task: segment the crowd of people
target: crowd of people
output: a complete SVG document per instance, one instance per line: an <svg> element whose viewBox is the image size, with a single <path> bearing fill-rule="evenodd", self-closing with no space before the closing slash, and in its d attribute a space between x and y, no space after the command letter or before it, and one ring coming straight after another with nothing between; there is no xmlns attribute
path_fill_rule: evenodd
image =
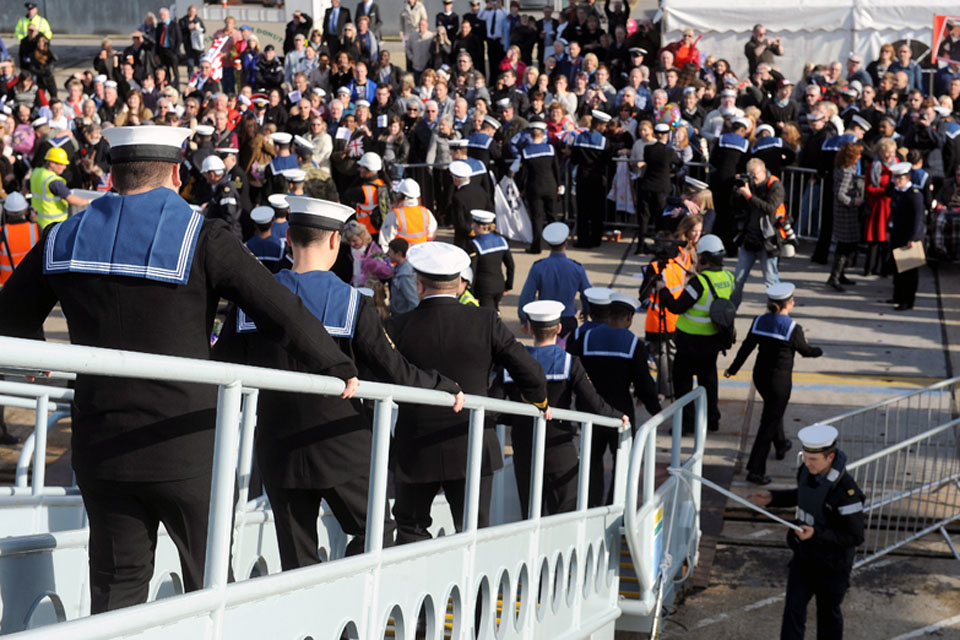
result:
<svg viewBox="0 0 960 640"><path fill-rule="evenodd" d="M779 258L794 256L798 243L791 224L803 210L819 237L811 260L825 265L835 248L826 284L840 294L856 282L849 269L862 252L863 276L894 276L892 303L899 312L914 307L918 269L898 269L899 254L924 240L926 226L960 208L960 66L948 64L925 79L909 45L887 46L864 68L860 55L808 64L799 78L785 77L777 68L791 44L756 25L737 65L709 54L691 29L677 42L662 43L658 25L633 19L624 1L571 0L562 11L527 16L516 1L472 0L457 13L451 0L432 18L419 0L403 0L399 26L406 60L398 67L381 37L383 23L377 3L360 1L354 11L334 0L322 17L294 11L279 43L265 42L229 14L222 25L207 27L194 6L177 20L163 7L119 46L106 38L89 68L57 87L51 29L31 2L16 31L20 58L0 61L0 120L4 135L0 164L6 224L0 264L3 283L47 230L90 201L74 190L131 191L129 141L114 130L185 131L178 170L168 179L198 216L223 221L223 234L241 242L293 292L321 287L309 309L348 294L324 278L322 286L293 276L305 262L372 296L359 307L338 303L319 315L328 329L348 321L348 309L363 308L356 330L335 335L363 373L438 389L487 394L486 380L474 375L484 366L507 365L496 386L504 394L545 407L580 395L593 410L634 423L634 397L655 414L663 397L679 397L697 382L708 390L708 428L718 429L717 357L735 343L731 325L750 273L759 262L771 311L757 318L729 374L733 374L759 344L765 408L747 479L766 485L765 462L772 444L781 459L792 444L782 433L794 353L819 355L788 316L794 291L779 280ZM299 479L277 471L264 479L278 517L285 568L316 561L316 531L308 533L321 497L294 492L298 482L320 483L346 531L362 535L366 477L312 468L326 454L291 451L274 441L261 454L312 469ZM450 461L451 474L424 473L418 444L417 419L444 427L450 418L426 413L402 417L396 433L407 449L399 470L398 542L424 538L430 501L440 488L462 500L465 437L435 446L431 454ZM639 299L591 288L585 271L565 255L565 246L597 247L610 220L636 223L636 253L653 256ZM489 309L482 322L496 343L492 360L440 354L447 306L424 301L452 296L465 307ZM225 320L218 348L225 358L287 368L304 366L282 350L266 353L241 307L257 316L257 306L244 297ZM503 178L513 181L531 221L530 253L550 252L526 274L516 274L510 244L496 225ZM545 484L545 508L552 512L570 509L573 489L559 478L576 466L570 426L552 424L558 464ZM526 353L498 320L501 300L522 280L517 313L536 344ZM591 504L604 503L603 454L617 442L595 438ZM658 363L658 381L651 379L646 346L628 329L637 310L645 314L646 343ZM799 194L784 190L784 175L796 166L806 180ZM395 360L376 329L382 321L408 363ZM434 241L442 227L453 227L453 254ZM438 336L433 350L412 340L413 330ZM484 458L485 483L501 457ZM342 419L360 425L367 416L355 411ZM312 357L323 361L317 345L300 345ZM263 335L275 338L278 328L267 322ZM347 380L352 364L336 370ZM470 325L458 316L449 326Z"/></svg>

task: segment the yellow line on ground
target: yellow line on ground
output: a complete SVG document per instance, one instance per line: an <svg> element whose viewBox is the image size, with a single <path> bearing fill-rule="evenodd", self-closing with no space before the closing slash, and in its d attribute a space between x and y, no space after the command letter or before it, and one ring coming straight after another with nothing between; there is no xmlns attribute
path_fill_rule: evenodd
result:
<svg viewBox="0 0 960 640"><path fill-rule="evenodd" d="M914 376L869 376L838 374L826 374L811 372L795 372L792 377L795 382L799 381L834 382L845 384L872 385L881 386L900 386L907 384L921 387L930 385L942 381L942 378L938 378ZM730 379L741 381L748 381L752 379L752 370L742 370ZM718 373L722 375L722 370Z"/></svg>

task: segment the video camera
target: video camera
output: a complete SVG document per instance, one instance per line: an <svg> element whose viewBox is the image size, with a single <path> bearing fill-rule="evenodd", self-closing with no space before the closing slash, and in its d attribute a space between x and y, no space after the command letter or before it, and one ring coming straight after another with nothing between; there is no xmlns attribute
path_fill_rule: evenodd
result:
<svg viewBox="0 0 960 640"><path fill-rule="evenodd" d="M680 249L685 243L668 236L658 236L654 238L646 238L644 241L657 266L656 274L651 270L647 271L638 293L638 297L642 301L646 300L651 295L657 282L663 279L663 273L668 263L679 255Z"/></svg>
<svg viewBox="0 0 960 640"><path fill-rule="evenodd" d="M747 186L750 182L750 178L749 174L736 174L733 179L733 184L734 190L740 189L742 187Z"/></svg>

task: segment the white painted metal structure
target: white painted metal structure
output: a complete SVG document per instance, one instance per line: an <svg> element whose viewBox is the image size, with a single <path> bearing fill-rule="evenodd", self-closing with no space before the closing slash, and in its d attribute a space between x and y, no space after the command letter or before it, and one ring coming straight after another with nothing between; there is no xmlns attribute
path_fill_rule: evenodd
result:
<svg viewBox="0 0 960 640"><path fill-rule="evenodd" d="M635 441L628 430L620 430L613 505L589 509L586 503L593 426L620 429L619 421L589 414L554 409L554 417L582 424L578 506L576 512L540 517L546 420L533 406L470 396L465 406L471 412L464 533L454 534L447 507L441 498L434 506L436 540L381 549L382 518L368 517L366 554L280 574L270 511L263 500L246 501L258 388L339 395L344 383L331 378L178 358L0 338L0 366L219 385L219 395L205 579L201 591L165 598L180 593L179 564L173 545L161 536L150 603L89 618L85 529L43 530L44 519L35 520L28 533L0 539L0 632L7 633L59 621L64 623L18 634L22 638L291 638L413 638L418 618L425 617L427 638L612 638L618 618L628 613L634 626L651 625L658 597L671 597L676 577L697 560L699 490L670 480L654 492L656 428L670 418L674 420L672 463L700 472L706 432L702 390L695 390L638 429ZM529 519L510 522L510 482L500 472L492 513L502 515L493 527L477 529L482 424L487 411L530 417L535 432ZM388 451L393 402L450 406L453 398L445 393L362 382L357 396L375 403L369 514L382 514L386 499ZM75 490L42 486L46 420L37 419L33 484L0 496L0 524L23 505L39 511L66 510L82 520L82 508ZM623 606L619 591L621 533L626 536L639 582L635 605ZM321 553L340 558L347 540L331 518L320 518ZM33 398L41 417L52 400L70 400L67 390L24 385L16 396ZM691 402L697 403L695 446L682 450L679 412ZM227 584L230 562L239 582ZM233 503L235 480L241 493L237 508ZM638 499L639 479L643 480L642 499Z"/></svg>

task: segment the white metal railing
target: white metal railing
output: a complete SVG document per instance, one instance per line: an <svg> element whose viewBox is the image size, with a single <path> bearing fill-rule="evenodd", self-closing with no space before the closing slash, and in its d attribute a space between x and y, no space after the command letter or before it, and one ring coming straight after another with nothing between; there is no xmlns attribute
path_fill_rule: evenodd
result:
<svg viewBox="0 0 960 640"><path fill-rule="evenodd" d="M468 395L465 407L471 414L463 533L424 543L382 549L382 533L392 402L396 401L450 407L454 398L446 393L362 382L356 396L375 403L366 544L368 553L341 561L227 585L235 471L250 457L251 430L238 428L253 423L257 389L323 394L341 394L343 382L325 377L205 361L13 339L0 339L0 366L66 370L82 375L117 376L219 385L204 587L197 592L22 634L26 637L60 638L159 637L233 638L254 633L278 638L339 637L345 630L363 638L381 635L388 624L399 637L411 637L420 611L434 627L443 626L448 604L453 604L454 622L450 638L471 637L477 619L481 636L495 628L497 637L579 637L611 628L620 613L614 588L630 445L629 430L621 430L613 506L587 509L585 479L589 477L589 455L581 456L579 510L546 518L540 517L546 421L533 406ZM535 432L529 520L477 530L483 420L487 410L532 418ZM582 424L581 447L589 451L593 426L621 429L620 421L580 412L553 409L554 418ZM504 604L519 602L519 612L508 629L494 614L495 596L502 592ZM241 472L240 490L246 483Z"/></svg>

